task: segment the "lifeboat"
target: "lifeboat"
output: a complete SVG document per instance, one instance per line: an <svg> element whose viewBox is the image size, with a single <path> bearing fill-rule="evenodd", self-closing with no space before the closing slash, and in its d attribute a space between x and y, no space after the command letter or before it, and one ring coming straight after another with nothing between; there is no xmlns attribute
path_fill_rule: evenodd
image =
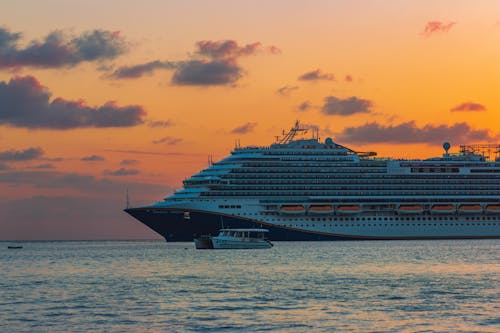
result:
<svg viewBox="0 0 500 333"><path fill-rule="evenodd" d="M423 209L422 205L400 205L398 209L398 212L401 214L419 214L423 213Z"/></svg>
<svg viewBox="0 0 500 333"><path fill-rule="evenodd" d="M308 212L311 214L329 214L333 212L334 210L332 205L312 205L308 208Z"/></svg>
<svg viewBox="0 0 500 333"><path fill-rule="evenodd" d="M305 209L304 206L300 205L284 205L280 207L280 213L285 214L303 214L305 213Z"/></svg>
<svg viewBox="0 0 500 333"><path fill-rule="evenodd" d="M356 214L361 212L361 207L358 205L340 205L342 206L338 206L336 210L338 214Z"/></svg>
<svg viewBox="0 0 500 333"><path fill-rule="evenodd" d="M438 214L447 214L454 213L456 210L455 206L450 204L436 204L431 207L431 213Z"/></svg>
<svg viewBox="0 0 500 333"><path fill-rule="evenodd" d="M500 204L489 204L488 206L487 204L486 211L487 213L500 214Z"/></svg>
<svg viewBox="0 0 500 333"><path fill-rule="evenodd" d="M461 204L458 209L459 213L468 214L472 214L481 213L483 210L481 206L482 205L476 204Z"/></svg>

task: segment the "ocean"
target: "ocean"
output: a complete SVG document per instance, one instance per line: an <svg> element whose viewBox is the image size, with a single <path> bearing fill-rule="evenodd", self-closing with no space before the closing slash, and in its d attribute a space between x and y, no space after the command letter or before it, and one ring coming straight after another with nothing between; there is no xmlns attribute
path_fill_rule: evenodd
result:
<svg viewBox="0 0 500 333"><path fill-rule="evenodd" d="M429 241L276 242L271 250L195 250L192 243L167 243L159 241L22 242L23 249L6 249L13 242L0 242L0 332L401 332L500 332L500 240L435 240Z"/></svg>

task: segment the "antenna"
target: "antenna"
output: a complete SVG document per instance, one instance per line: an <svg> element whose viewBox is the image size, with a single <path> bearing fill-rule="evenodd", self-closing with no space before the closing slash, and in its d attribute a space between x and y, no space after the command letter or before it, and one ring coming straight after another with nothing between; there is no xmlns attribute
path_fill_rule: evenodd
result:
<svg viewBox="0 0 500 333"><path fill-rule="evenodd" d="M127 187L126 189L126 207L127 209L130 208L129 192Z"/></svg>
<svg viewBox="0 0 500 333"><path fill-rule="evenodd" d="M283 137L281 138L277 138L277 143L282 144L286 144L292 141L293 141L294 137L300 132L304 132L307 133L307 129L306 128L302 128L301 129L299 120L296 120L294 127L292 127L286 134L283 130Z"/></svg>

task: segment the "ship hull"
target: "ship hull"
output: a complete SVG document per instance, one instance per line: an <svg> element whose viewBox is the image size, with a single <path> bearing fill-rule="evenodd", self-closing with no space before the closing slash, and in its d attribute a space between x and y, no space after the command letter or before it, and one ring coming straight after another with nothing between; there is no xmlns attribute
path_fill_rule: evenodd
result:
<svg viewBox="0 0 500 333"><path fill-rule="evenodd" d="M190 211L190 219L186 219L183 212L176 210L153 210L141 208L130 208L124 210L129 214L144 224L163 237L169 242L178 242L193 241L194 237L202 235L217 235L220 229L225 228L249 228L264 227L269 230L269 239L276 241L318 241L352 239L348 237L342 237L330 235L325 235L290 229L279 228L266 223L215 213Z"/></svg>
<svg viewBox="0 0 500 333"><path fill-rule="evenodd" d="M346 240L376 240L421 239L467 239L500 238L500 229L497 221L489 221L489 223L478 224L481 229L474 227L462 230L456 229L452 231L426 230L418 231L414 228L406 234L402 232L390 232L384 233L380 231L388 228L384 227L379 230L373 229L372 233L358 233L350 234L342 230L331 232L293 228L273 224L268 222L254 220L237 216L205 211L190 211L186 218L186 211L175 209L159 209L151 207L142 207L140 208L129 208L124 211L140 221L170 242L178 242L193 241L193 238L203 235L216 235L219 229L226 228L265 228L269 230L269 239L273 241L323 241Z"/></svg>

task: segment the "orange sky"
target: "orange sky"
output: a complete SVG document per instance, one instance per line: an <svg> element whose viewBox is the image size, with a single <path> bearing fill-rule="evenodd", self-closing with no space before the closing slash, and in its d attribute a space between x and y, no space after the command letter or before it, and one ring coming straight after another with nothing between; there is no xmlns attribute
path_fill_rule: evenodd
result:
<svg viewBox="0 0 500 333"><path fill-rule="evenodd" d="M156 236L121 212L126 187L130 190L133 203L142 204L156 201L180 186L182 180L206 166L209 154L218 160L228 154L237 139L244 145L266 145L296 120L319 127L321 138L331 136L340 143L356 149L376 151L382 156L412 158L442 154L442 141L450 141L455 149L460 144L498 142L500 131L500 1L321 1L254 1L247 3L228 1L58 1L42 2L33 0L1 3L0 32L0 215L0 239L18 239L147 238ZM120 70L140 65L144 71L132 78L119 78ZM105 122L97 114L108 101L115 101ZM132 119L126 120L121 111L128 107ZM95 214L77 212L94 206ZM29 210L43 210L38 217ZM154 122L163 122L163 126L152 127ZM19 214L19 207L29 211ZM63 103L52 103L60 97Z"/></svg>

